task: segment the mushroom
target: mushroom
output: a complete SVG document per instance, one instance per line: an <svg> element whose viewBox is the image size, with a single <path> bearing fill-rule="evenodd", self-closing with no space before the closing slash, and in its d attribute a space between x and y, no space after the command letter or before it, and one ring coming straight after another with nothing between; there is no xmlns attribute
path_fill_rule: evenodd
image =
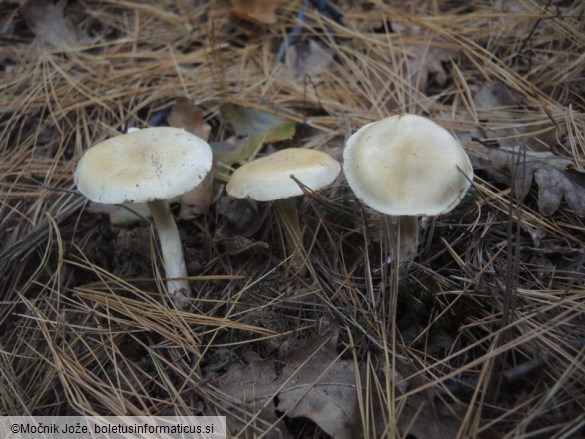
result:
<svg viewBox="0 0 585 439"><path fill-rule="evenodd" d="M417 216L434 216L447 213L457 205L469 189L473 176L473 169L470 160L459 142L445 129L427 118L410 114L402 114L389 117L362 127L347 140L343 153L343 169L349 185L359 199L372 208L391 217L391 221L398 225L398 247L395 251L400 262L407 262L415 256L418 243L418 233Z"/></svg>
<svg viewBox="0 0 585 439"><path fill-rule="evenodd" d="M202 181L210 170L212 162L212 154L210 146L206 142L182 129L166 127L157 127L144 129L114 137L98 144L86 151L79 162L74 175L74 179L79 191L91 201L108 204L133 203L147 203L159 235L160 244L167 281L167 290L175 305L182 310L187 304L186 298L192 293L187 278L187 272L178 230L170 210L167 200L190 191Z"/></svg>
<svg viewBox="0 0 585 439"><path fill-rule="evenodd" d="M258 201L274 201L276 212L283 219L285 242L288 254L293 255L293 264L302 274L303 260L301 255L295 251L300 244L301 233L295 197L301 196L303 192L301 188L291 177L293 176L304 185L315 191L325 187L333 182L341 170L340 163L324 152L301 148L288 148L259 159L246 163L233 173L226 187L227 192L230 196L240 199L248 198Z"/></svg>

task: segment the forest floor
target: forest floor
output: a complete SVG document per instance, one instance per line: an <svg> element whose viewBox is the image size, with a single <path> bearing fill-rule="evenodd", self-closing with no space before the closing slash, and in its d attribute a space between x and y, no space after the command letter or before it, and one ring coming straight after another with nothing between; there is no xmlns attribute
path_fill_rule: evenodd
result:
<svg viewBox="0 0 585 439"><path fill-rule="evenodd" d="M328 438L585 438L585 57L585 3L581 1L496 0L383 2L265 1L77 1L24 0L0 2L0 415L226 415L230 435L239 437ZM295 272L283 238L286 227L271 203L235 202L224 191L232 171L247 161L287 147L318 149L341 161L345 140L361 126L394 114L413 113L430 118L454 134L470 156L476 176L462 203L444 216L419 218L420 240L414 260L400 265L393 259L386 219L357 200L342 173L331 186L318 192L307 190L297 203L303 233L295 251L306 260L306 272ZM173 202L193 292L186 309L177 309L168 298L155 228L140 206L125 208L93 204L78 192L73 177L78 160L89 147L133 128L163 125L182 127L210 141L216 161L211 178L198 190Z"/></svg>

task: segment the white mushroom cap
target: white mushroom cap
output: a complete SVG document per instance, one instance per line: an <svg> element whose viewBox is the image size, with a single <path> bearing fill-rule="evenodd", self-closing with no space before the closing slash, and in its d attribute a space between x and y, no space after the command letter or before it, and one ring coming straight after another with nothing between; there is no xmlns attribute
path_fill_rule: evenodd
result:
<svg viewBox="0 0 585 439"><path fill-rule="evenodd" d="M284 199L302 195L302 191L298 184L289 177L292 175L311 190L318 190L332 183L340 172L341 166L337 161L325 153L319 151L301 148L288 148L265 157L247 163L236 170L232 175L226 187L228 194L235 198L249 198L259 201L266 201Z"/></svg>
<svg viewBox="0 0 585 439"><path fill-rule="evenodd" d="M371 207L383 213L396 216L435 215L446 213L455 207L464 196L469 188L473 177L473 168L467 155L458 141L445 129L428 119L416 115L406 114L393 116L364 126L348 139L343 153L344 161L343 168L348 183L358 198Z"/></svg>
<svg viewBox="0 0 585 439"><path fill-rule="evenodd" d="M144 129L114 137L98 144L88 150L79 161L74 177L79 191L92 201L108 204L135 203L169 199L184 194L198 185L205 177L211 168L212 162L212 152L210 146L200 138L182 129L167 127L156 127Z"/></svg>

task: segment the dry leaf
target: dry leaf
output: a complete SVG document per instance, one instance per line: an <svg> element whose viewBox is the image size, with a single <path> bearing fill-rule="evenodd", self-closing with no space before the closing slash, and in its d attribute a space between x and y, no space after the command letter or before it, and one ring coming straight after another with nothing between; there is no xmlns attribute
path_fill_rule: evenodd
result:
<svg viewBox="0 0 585 439"><path fill-rule="evenodd" d="M273 398L275 390L274 384L278 378L276 373L274 359L253 361L243 366L232 366L227 373L221 377L218 387L235 400L234 408L230 407L226 412L228 417L228 427L232 435L240 437L245 437L263 434L268 438L292 438L284 423L275 412L273 405ZM246 425L239 419L229 414L236 413L243 419L249 419L254 416L255 420L252 424ZM243 430L243 434L239 434Z"/></svg>
<svg viewBox="0 0 585 439"><path fill-rule="evenodd" d="M217 208L217 213L223 217L223 221L220 227L216 232L214 236L214 242L224 247L226 253L234 255L250 251L267 250L270 246L262 241L256 241L248 239L259 230L265 219L268 210L264 208L262 214L259 210L258 204L255 200L247 199L237 199L229 197L223 197L218 201Z"/></svg>
<svg viewBox="0 0 585 439"><path fill-rule="evenodd" d="M296 123L281 116L269 112L261 111L230 103L225 103L220 105L220 112L223 118L233 129L238 136L254 136L259 135L263 136L265 142L276 142L290 139L294 135Z"/></svg>
<svg viewBox="0 0 585 439"><path fill-rule="evenodd" d="M179 97L175 102L168 120L169 125L176 128L182 128L206 141L208 140L211 130L211 126L204 121L203 116L203 112L200 108L193 105L190 100L184 97Z"/></svg>
<svg viewBox="0 0 585 439"><path fill-rule="evenodd" d="M568 204L575 212L578 217L585 217L585 175L572 170L561 170L548 165L541 165L536 170L534 175L536 183L539 187L538 196L538 207L540 212L545 216L549 216L556 212L563 196Z"/></svg>
<svg viewBox="0 0 585 439"><path fill-rule="evenodd" d="M240 235L236 235L231 237L215 237L213 242L223 247L226 254L233 255L238 255L244 253L250 252L265 251L269 249L269 245L265 242L261 241L254 241L248 238L246 238Z"/></svg>
<svg viewBox="0 0 585 439"><path fill-rule="evenodd" d="M190 219L197 215L207 212L215 199L214 178L217 167L215 160L209 172L201 183L193 189L179 197L181 208L177 218L183 220Z"/></svg>
<svg viewBox="0 0 585 439"><path fill-rule="evenodd" d="M66 3L62 0L54 4L52 0L29 0L26 4L22 6L21 11L28 26L35 35L41 40L57 49L64 49L75 46L79 41L78 33L71 23L64 17L64 7Z"/></svg>
<svg viewBox="0 0 585 439"><path fill-rule="evenodd" d="M338 360L336 350L338 328L328 336L318 336L313 338L304 346L291 353L279 381L287 384L278 392L278 401L277 410L286 413L290 417L304 417L313 421L323 430L332 437L337 439L354 438L361 425L355 379L355 367L352 360Z"/></svg>
<svg viewBox="0 0 585 439"><path fill-rule="evenodd" d="M497 82L483 85L474 95L473 100L477 109L493 110L499 108L509 108L515 105L515 100L508 88L504 84Z"/></svg>
<svg viewBox="0 0 585 439"><path fill-rule="evenodd" d="M485 148L487 157L491 165L497 169L508 168L513 176L514 192L520 199L524 199L530 189L533 177L539 187L538 194L538 208L543 215L549 216L556 212L563 197L579 217L585 217L585 174L567 168L573 163L569 160L557 157L549 152L534 152L518 147Z"/></svg>
<svg viewBox="0 0 585 439"><path fill-rule="evenodd" d="M266 208L261 214L257 201L250 199L237 199L229 197L224 197L218 202L217 211L223 218L223 223L215 235L224 238L238 236L249 237L256 233L260 228L266 216Z"/></svg>
<svg viewBox="0 0 585 439"><path fill-rule="evenodd" d="M474 94L474 103L477 110L482 110L481 116L489 118L484 125L490 127L483 130L487 139L497 139L500 148L490 148L474 145L473 150L481 157L485 157L491 166L488 170L495 179L508 184L512 181L514 192L522 201L531 189L533 177L538 186L538 208L543 215L550 216L557 211L563 197L579 217L585 216L585 175L570 169L573 161L558 157L548 151L546 145L552 140L550 136L554 134L554 126L550 123L536 127L532 124L530 130L538 132L538 136L531 135L526 126L520 126L513 121L517 119L512 111L516 105L516 100L514 96L504 84L496 82L482 87ZM498 172L504 169L510 170L511 175Z"/></svg>
<svg viewBox="0 0 585 439"><path fill-rule="evenodd" d="M284 141L289 139L294 135L296 127L296 122L284 118L271 113L256 110L244 107L240 105L229 103L225 103L220 106L220 112L223 118L233 129L237 135L247 137L237 150L226 154L221 159L222 163L229 165L246 161L254 157L260 150L265 143Z"/></svg>
<svg viewBox="0 0 585 439"><path fill-rule="evenodd" d="M447 83L448 74L442 64L451 60L457 55L457 51L447 48L446 41L423 31L416 25L402 25L399 23L393 23L393 29L399 34L407 39L419 38L420 43L416 44L410 44L399 47L405 52L405 64L403 74L408 76L410 82L414 87L422 92L426 91L431 76L433 74L438 85L443 86Z"/></svg>
<svg viewBox="0 0 585 439"><path fill-rule="evenodd" d="M178 97L174 104L171 114L168 119L169 125L176 128L182 128L206 141L208 140L211 130L211 126L204 121L202 110L191 103L191 101L184 97ZM217 167L215 162L204 180L194 189L179 197L181 204L181 209L178 215L178 219L188 219L192 218L196 215L207 212L214 199L214 187L213 183L216 169Z"/></svg>
<svg viewBox="0 0 585 439"><path fill-rule="evenodd" d="M407 65L410 82L418 89L423 92L426 91L431 74L435 76L435 80L439 86L445 86L447 79L447 73L442 63L449 61L455 56L455 52L451 50L433 46L429 44L422 44L414 46L405 47L408 53L407 58Z"/></svg>
<svg viewBox="0 0 585 439"><path fill-rule="evenodd" d="M498 82L483 85L474 95L473 100L479 119L483 121L485 138L491 140L496 140L501 147L515 147L520 139L531 151L548 151L547 144L555 141L555 126L545 118L543 123L538 125L524 126L518 124L518 105L516 96L511 92L505 84Z"/></svg>
<svg viewBox="0 0 585 439"><path fill-rule="evenodd" d="M291 352L286 364L279 377L275 374L273 360L263 360L252 362L247 365L233 368L223 378L222 390L233 397L238 398L244 407L262 407L261 414L262 420L267 423L277 423L277 428L283 429L283 423L277 420L284 415L291 421L295 418L309 418L330 436L337 439L355 438L361 426L355 379L355 368L352 360L339 360L336 351L338 328L332 325L328 329L328 333L314 337L305 345ZM227 423L233 426L238 422L234 419Z"/></svg>
<svg viewBox="0 0 585 439"><path fill-rule="evenodd" d="M296 82L303 82L306 75L314 76L326 69L333 62L333 54L322 44L314 40L306 40L290 46L286 49L285 64L290 76Z"/></svg>
<svg viewBox="0 0 585 439"><path fill-rule="evenodd" d="M235 16L243 20L263 26L271 26L277 22L276 10L278 5L277 1L273 0L232 0L232 5L230 12Z"/></svg>

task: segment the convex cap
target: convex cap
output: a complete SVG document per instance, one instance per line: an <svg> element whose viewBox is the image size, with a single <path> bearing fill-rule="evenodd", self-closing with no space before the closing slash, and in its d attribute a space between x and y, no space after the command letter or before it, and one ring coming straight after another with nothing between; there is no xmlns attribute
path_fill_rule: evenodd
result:
<svg viewBox="0 0 585 439"><path fill-rule="evenodd" d="M235 198L249 198L259 201L266 201L284 199L302 195L302 190L299 186L290 176L292 175L311 190L318 190L332 183L340 172L341 166L337 161L325 153L319 151L301 148L288 148L247 163L236 170L232 175L226 187L228 194Z"/></svg>
<svg viewBox="0 0 585 439"><path fill-rule="evenodd" d="M394 216L437 215L443 214L454 208L464 196L469 188L473 177L473 168L467 155L458 141L445 129L430 120L420 116L408 114L389 117L362 127L348 139L343 154L344 161L343 168L348 183L358 198L371 207L385 214Z"/></svg>
<svg viewBox="0 0 585 439"><path fill-rule="evenodd" d="M81 159L75 172L74 179L80 192L92 201L108 204L135 203L169 199L184 194L198 185L205 177L211 168L212 162L212 152L208 143L183 129L167 127L153 127L114 137L98 144L88 150Z"/></svg>

